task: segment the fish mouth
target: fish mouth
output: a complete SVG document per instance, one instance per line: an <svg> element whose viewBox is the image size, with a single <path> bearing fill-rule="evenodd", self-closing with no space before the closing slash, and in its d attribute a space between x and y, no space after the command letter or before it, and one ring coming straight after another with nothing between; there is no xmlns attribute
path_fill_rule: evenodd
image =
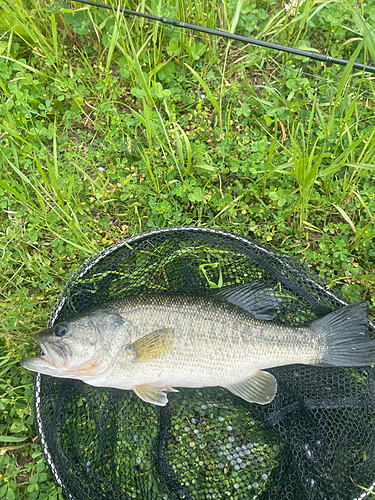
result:
<svg viewBox="0 0 375 500"><path fill-rule="evenodd" d="M42 352L38 357L40 359L56 367L60 367L64 365L68 359L69 355L67 350L63 343L59 341L55 341L48 340L46 343L39 335L35 335L34 338L35 342L40 345Z"/></svg>
<svg viewBox="0 0 375 500"><path fill-rule="evenodd" d="M61 341L57 340L44 339L39 335L35 335L34 338L35 342L41 347L41 352L38 356L34 357L23 358L20 362L21 366L29 370L48 375L64 377L67 369L67 363L70 357L68 351Z"/></svg>

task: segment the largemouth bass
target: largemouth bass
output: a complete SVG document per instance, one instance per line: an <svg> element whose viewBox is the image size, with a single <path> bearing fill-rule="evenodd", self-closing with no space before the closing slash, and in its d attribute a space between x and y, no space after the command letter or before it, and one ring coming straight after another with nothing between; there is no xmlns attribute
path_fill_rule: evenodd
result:
<svg viewBox="0 0 375 500"><path fill-rule="evenodd" d="M27 369L58 377L79 379L94 386L132 390L144 401L162 406L167 404L167 391L176 391L175 387L196 388L210 386L221 386L247 401L262 404L271 403L277 391L277 380L265 369L290 364L301 364L335 366L368 366L375 363L375 343L364 335L368 322L368 304L363 301L346 306L310 323L299 326L286 326L274 320L281 301L266 285L254 283L221 290L210 295L197 297L162 294L149 294L125 298L88 311L35 335L34 339L41 347L43 354L37 357L23 359L20 364Z"/></svg>

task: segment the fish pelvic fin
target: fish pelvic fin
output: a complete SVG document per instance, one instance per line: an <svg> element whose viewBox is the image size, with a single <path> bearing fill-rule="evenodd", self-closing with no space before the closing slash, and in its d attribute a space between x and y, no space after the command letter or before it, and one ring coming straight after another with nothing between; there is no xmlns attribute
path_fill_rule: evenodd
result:
<svg viewBox="0 0 375 500"><path fill-rule="evenodd" d="M170 386L166 386L165 391L170 392L179 392L178 390L173 388L173 387Z"/></svg>
<svg viewBox="0 0 375 500"><path fill-rule="evenodd" d="M230 391L234 394L249 402L261 404L263 405L268 404L274 399L277 391L277 379L271 374L264 371L260 371L246 380L226 387Z"/></svg>
<svg viewBox="0 0 375 500"><path fill-rule="evenodd" d="M152 384L143 384L132 388L139 398L146 402L159 406L165 406L168 401L167 394L166 396L165 391L169 391L178 392L169 387L165 387L164 385Z"/></svg>
<svg viewBox="0 0 375 500"><path fill-rule="evenodd" d="M364 335L368 325L368 304L364 301L359 301L339 309L319 319L312 322L310 326L315 332L319 334L324 343L325 347L321 360L318 364L332 366L340 366L344 367L353 366L369 366L375 363L375 342Z"/></svg>
<svg viewBox="0 0 375 500"><path fill-rule="evenodd" d="M228 302L240 307L257 319L262 320L270 320L274 319L278 312L280 303L282 299L275 296L274 292L265 285L261 283L251 283L222 289L212 294L212 296L224 299Z"/></svg>
<svg viewBox="0 0 375 500"><path fill-rule="evenodd" d="M174 338L173 328L165 328L152 332L146 335L138 340L133 344L136 354L136 358L134 359L134 363L145 361L149 360L162 355L169 351L172 345Z"/></svg>

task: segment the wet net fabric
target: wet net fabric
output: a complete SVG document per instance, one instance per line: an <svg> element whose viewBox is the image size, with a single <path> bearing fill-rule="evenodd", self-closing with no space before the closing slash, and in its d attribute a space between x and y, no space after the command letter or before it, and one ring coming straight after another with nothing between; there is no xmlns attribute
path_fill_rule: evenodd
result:
<svg viewBox="0 0 375 500"><path fill-rule="evenodd" d="M370 498L357 484L370 488L375 480L375 371L370 368L329 368L295 365L267 370L278 379L278 391L272 403L264 406L248 403L222 388L184 389L168 395L169 402L166 407L157 407L142 401L131 391L93 387L76 380L60 379L38 374L35 385L35 408L38 431L44 454L55 478L67 499L83 500L100 499L177 500L236 499L283 500L349 500ZM195 228L168 228L142 234L112 247L86 261L64 288L51 315L49 326L67 319L92 307L124 296L168 291L183 294L207 295L215 285L225 287L254 282L265 283L282 298L277 319L281 323L294 325L310 321L347 304L337 291L328 288L326 282L291 256L243 237L218 230ZM367 334L373 337L375 332L371 322Z"/></svg>

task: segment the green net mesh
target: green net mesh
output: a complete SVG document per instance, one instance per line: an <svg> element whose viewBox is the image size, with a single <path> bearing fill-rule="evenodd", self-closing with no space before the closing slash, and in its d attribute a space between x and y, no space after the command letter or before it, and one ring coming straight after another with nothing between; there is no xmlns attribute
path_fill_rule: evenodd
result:
<svg viewBox="0 0 375 500"><path fill-rule="evenodd" d="M294 365L267 370L278 379L278 392L272 403L264 406L248 403L222 388L183 389L168 396L169 402L166 407L157 407L143 402L131 391L93 387L76 380L62 379L37 374L35 386L35 408L38 434L48 464L65 497L78 500L105 499L174 500L239 499L280 500L349 500L370 498L357 484L372 489L375 482L375 374L372 368L329 368ZM285 323L296 324L312 320L346 304L345 300L335 289L328 289L326 282L294 258L272 248L224 231L198 228L166 228L139 235L114 246L87 260L65 286L51 315L49 326L65 320L92 307L116 299L149 291L200 295L211 292L213 283L227 287L243 283L262 282L281 291L283 299L277 319ZM370 322L367 334L374 337L375 326Z"/></svg>

